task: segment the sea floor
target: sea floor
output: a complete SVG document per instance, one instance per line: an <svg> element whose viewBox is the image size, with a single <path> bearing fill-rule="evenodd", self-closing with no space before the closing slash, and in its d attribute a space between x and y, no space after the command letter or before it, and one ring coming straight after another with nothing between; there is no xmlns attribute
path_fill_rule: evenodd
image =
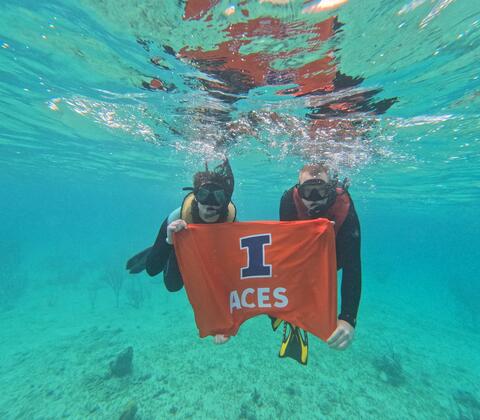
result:
<svg viewBox="0 0 480 420"><path fill-rule="evenodd" d="M353 345L345 352L331 351L324 343L310 335L310 355L308 366L302 366L290 359L280 359L277 355L282 332L272 333L267 317L258 317L245 323L237 336L224 345L215 345L211 338L199 339L193 315L184 291L175 294L167 293L160 282L134 277L142 284L144 301L133 305L121 294L118 308L112 291L105 287L99 290L95 300L81 284L30 289L14 307L0 311L0 419L101 419L128 418L135 411L138 419L188 418L221 419L321 418L436 419L480 419L478 332L434 319L419 317L414 307L407 311L400 299L397 306L370 298L362 300L362 312ZM133 347L133 372L123 377L110 376L110 363L129 346Z"/></svg>

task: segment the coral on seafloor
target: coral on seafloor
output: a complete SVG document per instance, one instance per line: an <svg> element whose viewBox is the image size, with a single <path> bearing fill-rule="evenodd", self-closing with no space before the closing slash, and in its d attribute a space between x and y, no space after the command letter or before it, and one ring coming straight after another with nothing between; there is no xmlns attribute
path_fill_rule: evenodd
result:
<svg viewBox="0 0 480 420"><path fill-rule="evenodd" d="M373 365L377 371L381 381L386 383L389 385L396 387L403 385L406 381L406 379L404 371L399 355L393 351L393 348L390 352L374 358Z"/></svg>
<svg viewBox="0 0 480 420"><path fill-rule="evenodd" d="M122 289L124 282L124 274L114 269L106 270L102 277L103 281L111 288L113 292L115 297L116 307L119 308L119 303L120 293Z"/></svg>
<svg viewBox="0 0 480 420"><path fill-rule="evenodd" d="M20 244L16 242L11 242L2 240L0 243L0 250L2 257L2 264L0 272L0 311L13 309L19 300L24 294L27 288L28 278L18 270L24 265L22 259L22 250Z"/></svg>
<svg viewBox="0 0 480 420"><path fill-rule="evenodd" d="M17 302L26 291L27 283L26 278L23 276L8 272L0 272L0 310L8 310L14 308Z"/></svg>
<svg viewBox="0 0 480 420"><path fill-rule="evenodd" d="M119 353L114 361L110 362L110 372L112 376L121 377L125 376L131 373L133 369L133 347L129 346L129 347Z"/></svg>
<svg viewBox="0 0 480 420"><path fill-rule="evenodd" d="M127 304L131 306L132 308L137 309L141 308L146 298L143 285L136 280L130 282L126 290L126 294Z"/></svg>
<svg viewBox="0 0 480 420"><path fill-rule="evenodd" d="M468 391L462 389L458 389L453 393L453 398L455 403L456 419L470 419L475 420L480 419L480 402L478 398L472 393Z"/></svg>
<svg viewBox="0 0 480 420"><path fill-rule="evenodd" d="M119 419L122 420L133 420L135 419L138 408L137 404L133 401L131 401L125 408L121 415Z"/></svg>

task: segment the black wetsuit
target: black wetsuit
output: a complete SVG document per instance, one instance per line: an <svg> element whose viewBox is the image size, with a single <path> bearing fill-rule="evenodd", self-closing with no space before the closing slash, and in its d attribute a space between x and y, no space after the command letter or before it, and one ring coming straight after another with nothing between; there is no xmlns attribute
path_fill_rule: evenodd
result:
<svg viewBox="0 0 480 420"><path fill-rule="evenodd" d="M150 249L145 265L145 269L150 276L154 276L163 271L164 275L164 282L168 291L173 292L179 291L184 285L183 279L181 275L173 245L166 243L167 233L167 227L169 223L180 219L181 209L179 208L171 213L163 222L160 229L154 244ZM196 203L192 204L192 215L193 223L200 224L206 223L200 217L198 213L198 207ZM226 207L221 213L218 223L226 221L228 212Z"/></svg>
<svg viewBox="0 0 480 420"><path fill-rule="evenodd" d="M163 271L164 275L164 282L168 291L173 292L180 290L183 286L183 280L178 265L174 247L166 242L167 235L168 217L167 217L162 224L153 247L151 249L146 261L146 271L150 276L154 276Z"/></svg>
<svg viewBox="0 0 480 420"><path fill-rule="evenodd" d="M359 220L350 196L350 205L349 210L344 222L341 227L336 236L336 246L337 270L342 269L341 302L341 310L339 318L348 322L355 327L361 292L361 270L360 241L361 241ZM280 204L280 221L290 221L299 220L293 198L293 187L283 194Z"/></svg>

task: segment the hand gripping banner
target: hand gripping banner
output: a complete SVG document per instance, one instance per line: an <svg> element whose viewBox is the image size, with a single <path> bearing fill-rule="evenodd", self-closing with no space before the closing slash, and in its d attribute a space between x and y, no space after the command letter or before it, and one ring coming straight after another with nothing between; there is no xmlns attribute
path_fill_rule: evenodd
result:
<svg viewBox="0 0 480 420"><path fill-rule="evenodd" d="M325 340L329 337L336 327L337 313L337 280L334 226L326 218L306 221L282 222L257 222L206 224L189 224L187 229L173 235L175 251L189 300L193 308L196 322L201 337L217 334L235 335L243 322L257 315L266 314L289 322Z"/></svg>

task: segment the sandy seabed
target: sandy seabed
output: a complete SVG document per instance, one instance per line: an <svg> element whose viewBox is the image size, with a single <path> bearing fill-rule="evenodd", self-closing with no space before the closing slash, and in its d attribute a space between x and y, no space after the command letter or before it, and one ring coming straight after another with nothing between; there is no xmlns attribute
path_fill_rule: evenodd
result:
<svg viewBox="0 0 480 420"><path fill-rule="evenodd" d="M364 305L353 345L345 352L330 351L324 343L310 335L310 353L308 366L302 366L290 359L280 359L277 355L282 332L272 333L268 318L261 316L246 322L237 335L224 345L214 345L211 338L199 339L192 312L184 291L175 294L167 293L161 284L136 277L143 285L146 299L135 309L122 294L117 308L112 291L107 288L100 289L94 307L88 293L78 285L59 288L52 286L37 290L30 289L13 307L0 311L0 419L104 419L127 418L146 419L183 418L220 419L323 418L408 419L412 418L445 419L480 419L478 380L480 376L478 334L427 318L418 319L415 314L371 300ZM123 377L110 375L110 363L130 345L133 349L133 372Z"/></svg>

